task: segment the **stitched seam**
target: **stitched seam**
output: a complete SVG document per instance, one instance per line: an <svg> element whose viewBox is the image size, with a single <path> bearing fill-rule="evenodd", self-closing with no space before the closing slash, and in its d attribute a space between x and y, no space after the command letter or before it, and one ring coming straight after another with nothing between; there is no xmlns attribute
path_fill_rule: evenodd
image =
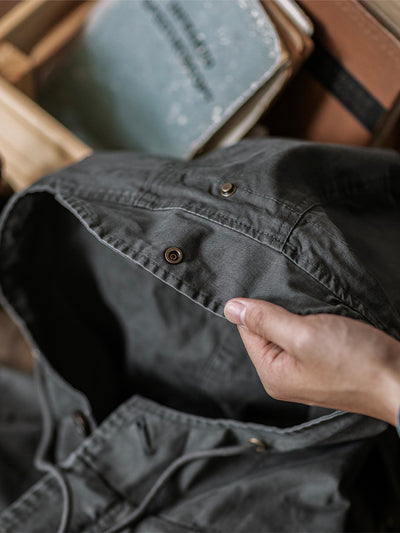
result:
<svg viewBox="0 0 400 533"><path fill-rule="evenodd" d="M357 253L346 241L342 240L330 232L322 225L318 223L314 222L310 220L306 220L305 223L311 225L324 232L328 235L337 243L344 246L357 257ZM375 280L389 301L390 301L389 297L386 294L385 290L379 281L380 280ZM371 278L375 279L375 275L369 269L364 266L365 270ZM294 227L291 233L293 233Z"/></svg>
<svg viewBox="0 0 400 533"><path fill-rule="evenodd" d="M39 506L42 494L52 489L51 485L54 484L54 478L49 474L47 474L42 478L32 487L17 500L4 510L4 512L0 514L0 525L5 520L7 527L13 528L21 523L21 514L23 519L25 519L34 513Z"/></svg>
<svg viewBox="0 0 400 533"><path fill-rule="evenodd" d="M254 196L270 200L280 205L284 206L287 210L292 212L296 214L300 214L299 212L293 205L291 206L284 202L268 195L259 193L245 186L241 185L239 187L238 185L238 190L246 192Z"/></svg>
<svg viewBox="0 0 400 533"><path fill-rule="evenodd" d="M347 308L351 309L368 322L371 322L361 312L355 309L348 304L331 289L324 284L324 283L309 272L299 265L286 254L283 249L280 251L274 250L278 253L281 253L293 264L297 267L303 272L307 274L332 294ZM215 302L218 306L222 306L222 303L216 300L202 291L196 289L198 294L206 296L209 300ZM186 282L172 274L171 276L180 282L184 286L193 291L193 287ZM198 214L188 211L192 214L205 218L211 221L222 225L221 223ZM158 264L149 258L147 258L149 262L155 265L159 268L164 272L164 268L159 266ZM101 238L100 238L92 228L90 228L97 236L102 242L108 242ZM375 321L380 324L380 328L382 326L379 320ZM120 254L121 253L125 256L127 255L120 250ZM249 236L245 234L246 236L255 240L254 238ZM146 209L153 209L146 206ZM170 271L166 271L169 275ZM229 228L235 231L234 228ZM125 244L127 242L121 241ZM68 202L71 207L73 206ZM108 243L111 247L111 243ZM185 209L182 210L186 211Z"/></svg>
<svg viewBox="0 0 400 533"><path fill-rule="evenodd" d="M118 497L129 504L129 506L136 508L138 506L138 502L127 496L119 492L107 478L95 467L96 459L96 455L101 454L101 449L96 451L93 455L87 448L85 456L77 457L77 460L81 460L85 466L98 476L101 481L109 488L113 490ZM180 522L165 515L161 512L150 515L153 516L158 517L171 523L176 524L187 529L194 529L200 532L205 531L204 529L191 522L190 523ZM213 529L207 528L207 531L212 531L216 533L220 533L220 529L211 528ZM221 486L212 488L215 491L221 490ZM94 520L99 520L102 516L101 514ZM248 473L241 477L244 478L248 476ZM91 462L86 462L88 458ZM82 529L87 526L83 526Z"/></svg>
<svg viewBox="0 0 400 533"><path fill-rule="evenodd" d="M128 501L123 501L121 502L116 502L112 503L101 513L95 518L96 522L91 524L84 524L77 529L78 533L104 533L104 527L109 527L110 522L113 517L117 517L118 513L126 507L131 508Z"/></svg>
<svg viewBox="0 0 400 533"><path fill-rule="evenodd" d="M178 206L173 206L166 208L154 208L150 206L136 206L138 207L154 211L167 210L181 210L187 212L191 214L205 219L242 234L260 243L270 247L273 249L270 245L248 234L247 232L241 231L233 225L233 217L221 214L216 214L214 211L215 218L211 218L211 214L202 214L192 210ZM281 244L283 244L283 240L275 235L256 229L249 225L242 222L236 222L235 224L240 228L242 227L248 230L254 229L258 235L263 235L268 238ZM231 222L231 224L225 223L218 220L218 218Z"/></svg>
<svg viewBox="0 0 400 533"><path fill-rule="evenodd" d="M69 186L63 182L60 177L59 182L45 185L33 185L28 194L45 191L54 194L66 194L76 196L82 193L90 196L90 199L97 199L103 195L116 197L115 202L119 203L119 200L129 197L140 201L144 195L153 194L148 190L137 192L129 192L125 189L98 187L94 188L88 185L82 184L74 184ZM337 187L323 190L318 190L317 193L329 201L331 199L330 195L341 194L351 195L358 194L358 188L362 188L366 185L377 182L382 181L382 176L375 177L355 183L351 188L342 188L338 191ZM291 209L293 209L285 203L281 204ZM156 176L154 180L159 179L161 176ZM60 185L59 191L55 185ZM270 199L279 200L270 197ZM253 190L249 189L250 193Z"/></svg>
<svg viewBox="0 0 400 533"><path fill-rule="evenodd" d="M299 265L288 257L284 251L285 247L288 246L297 251L297 248L291 246L288 242L290 238L302 219L309 215L311 210L317 207L329 206L330 205L341 197L341 191L336 190L329 198L326 196L323 201L312 206L300 217L291 230L290 234L286 240L282 250L282 253L298 267L318 281L320 281L316 278L304 268ZM329 235L336 243L346 247L357 257L357 253L353 249L348 243L339 238L330 232L323 226L309 219L304 221ZM381 329L385 330L383 323L367 308L368 312L374 319ZM384 179L380 178L376 178L364 183L368 183L379 181L386 181L390 189L390 180L386 175ZM355 311L369 322L370 320L360 312L356 310L351 306L344 302L341 298L337 296L338 299L343 302L346 306ZM386 292L379 281L376 281L389 303L391 302L386 293ZM365 268L365 270L371 278L375 279L374 274L369 269ZM351 196L355 194L361 194L355 189L351 191L350 190L348 195ZM326 289L330 291L336 296L336 294L324 284L320 282ZM315 269L320 270L322 268L314 263L313 265ZM397 313L390 304L390 308L395 315L397 315ZM356 302L360 305L360 300L355 298ZM365 192L364 194L368 195L371 193Z"/></svg>
<svg viewBox="0 0 400 533"><path fill-rule="evenodd" d="M339 301L346 307L354 312L368 322L374 322L379 325L380 329L385 330L386 329L379 319L373 314L371 314L371 318L366 317L360 310L356 309L351 305L346 302L324 283L313 274L300 265L294 260L284 252L282 252L285 257L293 264L302 271L316 281L332 294ZM313 263L314 269L321 271L321 267ZM354 298L356 304L359 303L358 298ZM367 307L368 313L370 313Z"/></svg>
<svg viewBox="0 0 400 533"><path fill-rule="evenodd" d="M223 303L201 290L194 287L179 277L172 273L167 269L152 259L142 250L132 247L124 240L120 239L112 243L99 236L95 229L84 219L85 224L88 228L96 237L102 243L106 244L116 251L117 251L124 257L135 260L142 257L146 260L142 263L150 263L152 266L157 268L167 278L172 277L176 282L190 290L190 293L202 296L205 299L213 302L218 306L222 307ZM82 215L79 213L80 207L74 207L73 205L69 204L72 210L75 211L82 219ZM121 250L121 243L126 246L129 251L129 254ZM152 272L153 276L154 272Z"/></svg>
<svg viewBox="0 0 400 533"><path fill-rule="evenodd" d="M280 252L293 264L303 272L309 275L313 279L331 293L346 307L350 309L369 322L369 320L359 311L358 311L348 304L333 291L317 278L311 274L291 259L284 251L284 248ZM148 260L165 274L170 275L176 280L180 282L183 286L189 288L193 292L193 287L186 282L172 274L168 270L166 271L160 266L147 257ZM68 201L59 196L58 195L59 200L62 205L66 204L81 217L79 211L79 207L74 207L71 204L71 200L73 201L76 199L74 197ZM195 289L198 294L206 298L221 308L223 305L222 303L202 291ZM112 245L99 236L86 220L84 220L85 224L92 233L102 242L112 247ZM208 218L204 216L202 217L206 219L219 224L224 225L220 223ZM120 250L118 250L120 254L126 257L130 257ZM189 212L197 216L202 216L194 212ZM255 240L254 237L244 234L246 236ZM379 320L377 320L381 328L382 326ZM240 232L230 227L229 229ZM46 186L44 190L49 190ZM293 231L296 226L296 223L292 230ZM125 245L126 245L126 241L122 241ZM144 207L148 209L153 209L148 207ZM78 202L81 199L77 198ZM378 181L376 180L370 180L373 181ZM42 186L41 190L43 190Z"/></svg>
<svg viewBox="0 0 400 533"><path fill-rule="evenodd" d="M117 489L109 480L105 475L101 473L98 469L94 467L95 457L89 453L84 456L80 456L75 459L81 462L85 468L89 470L94 474L95 474L101 483L117 497L121 499L125 499L127 497ZM72 472L74 469L72 466Z"/></svg>
<svg viewBox="0 0 400 533"><path fill-rule="evenodd" d="M279 251L271 247L266 243L260 242L278 253L282 253L291 263L308 275L326 289L333 295L346 307L350 309L368 322L371 321L362 313L354 308L346 302L330 288L326 284L299 265L285 253L283 249ZM167 208L170 209L180 209L218 224L240 233L258 242L255 238L241 232L240 232L234 228L230 227L212 219L207 218L207 217L191 211L177 207ZM185 286L193 290L193 287L174 275L171 276L180 281ZM216 300L212 296L207 296L211 300L218 304L216 305L222 306L222 303ZM289 233L292 234L292 233L299 222L297 222ZM138 206L146 209L155 210L160 210L148 207ZM376 323L380 324L380 327L383 327L380 321L375 318ZM159 265L150 259L148 260L156 265ZM201 291L197 291L201 294L206 294ZM301 220L300 216L299 220Z"/></svg>
<svg viewBox="0 0 400 533"><path fill-rule="evenodd" d="M64 468L68 470L70 462L87 455L90 462L94 454L99 454L105 446L123 426L131 424L140 412L144 415L150 414L164 420L186 427L205 429L213 428L238 430L244 433L251 432L261 433L266 436L278 437L284 435L303 431L315 425L321 424L321 419L303 425L286 428L267 427L258 424L250 423L241 423L231 419L209 419L170 409L154 402L136 395L120 406L112 416L96 429L94 435L84 442L63 462ZM335 412L323 417L322 422L346 415L342 412Z"/></svg>
<svg viewBox="0 0 400 533"><path fill-rule="evenodd" d="M240 233L262 244L268 245L268 244L250 235L244 231L240 231L236 226L244 228L244 230L254 230L258 235L262 235L281 244L285 241L275 235L258 229L248 224L234 220L233 216L215 212L204 208L200 211L193 210L182 205L172 205L157 207L150 201L144 202L140 201L127 205L115 204L114 202L106 200L96 200L96 204L109 204L116 208L123 209L136 208L145 209L153 211L165 211L174 210L183 211L219 224L232 230ZM227 223L220 222L219 219L227 221Z"/></svg>
<svg viewBox="0 0 400 533"><path fill-rule="evenodd" d="M122 425L131 423L137 415L137 410L144 415L150 413L162 420L166 420L183 427L195 427L203 429L213 428L228 429L235 429L244 433L256 431L269 434L276 437L280 435L291 434L302 431L315 424L312 422L306 426L297 426L286 428L274 428L272 427L267 429L263 426L255 424L241 424L233 420L210 420L203 417L197 417L189 414L171 410L148 400L141 400L136 396L132 401L125 404L116 421L110 428L103 428L103 432L96 434L96 445L100 448L94 453L99 453L107 442L112 438L117 431L120 431ZM342 414L338 412L326 416L326 421L341 415ZM78 452L85 454L90 444L82 445L82 447Z"/></svg>
<svg viewBox="0 0 400 533"><path fill-rule="evenodd" d="M60 192L70 195L74 195L81 194L83 199L87 195L91 197L90 199L95 199L101 202L103 193L106 196L105 201L115 202L119 204L122 202L127 205L134 205L138 202L142 201L144 196L152 196L157 198L156 194L149 190L144 190L139 194L134 192L130 193L123 189L96 188L95 190L92 189L83 185L79 185L78 187L63 187ZM270 200L284 207L288 210L296 214L300 214L296 207L274 197L264 194L259 193L243 185L239 185L238 190L246 192L254 196ZM163 184L162 182L156 182L152 185L158 185L159 188L162 188ZM215 185L214 180L210 184ZM115 196L115 200L111 199Z"/></svg>
<svg viewBox="0 0 400 533"><path fill-rule="evenodd" d="M282 253L285 248L294 231L299 224L302 219L313 209L319 205L318 203L315 203L308 208L302 213L299 216L288 233L282 247Z"/></svg>
<svg viewBox="0 0 400 533"><path fill-rule="evenodd" d="M111 519L114 518L114 521L118 519L118 515L125 507L130 511L135 509L126 498L123 502L116 502L112 504L102 513L95 517L96 523L82 525L78 530L79 533L101 533L104 531L104 527L109 527ZM167 517L161 513L150 514L149 517L153 517L170 524L179 526L181 528L191 531L195 531L199 533L205 533L204 529L198 526L184 523ZM210 531L214 533L221 533L214 529L209 529L208 527L207 532Z"/></svg>
<svg viewBox="0 0 400 533"><path fill-rule="evenodd" d="M314 425L318 424L322 421L311 421L305 426L297 426L285 428L279 428L269 427L265 430L265 426L250 423L243 426L233 420L226 421L222 420L214 420L213 423L204 418L200 417L195 418L191 415L186 415L177 411L170 411L156 404L146 403L145 406L136 404L135 407L143 413L150 412L154 415L160 418L184 427L189 424L192 427L204 428L215 427L225 429L234 429L245 432L260 431L258 432L267 433L276 437L282 435L291 434L303 431ZM338 411L325 416L324 420L329 420L343 414Z"/></svg>

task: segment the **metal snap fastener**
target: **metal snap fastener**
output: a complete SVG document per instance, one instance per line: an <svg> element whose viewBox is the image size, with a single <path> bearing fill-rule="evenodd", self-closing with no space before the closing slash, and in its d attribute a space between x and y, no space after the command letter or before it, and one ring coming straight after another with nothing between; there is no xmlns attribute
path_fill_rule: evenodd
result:
<svg viewBox="0 0 400 533"><path fill-rule="evenodd" d="M262 452L266 451L267 447L267 446L264 442L257 438L253 438L255 437L251 438L250 438L248 442L252 445L256 447L257 448L255 448L257 452Z"/></svg>
<svg viewBox="0 0 400 533"><path fill-rule="evenodd" d="M221 195L225 197L228 197L234 194L237 188L235 184L229 183L224 183L221 188L220 191Z"/></svg>
<svg viewBox="0 0 400 533"><path fill-rule="evenodd" d="M164 254L165 260L169 263L173 264L177 264L181 262L183 258L183 254L182 250L176 247L171 247L166 250Z"/></svg>
<svg viewBox="0 0 400 533"><path fill-rule="evenodd" d="M74 411L73 416L72 414L74 423L78 430L81 435L85 436L85 437L89 435L91 430L89 421L82 411L76 410L78 411Z"/></svg>

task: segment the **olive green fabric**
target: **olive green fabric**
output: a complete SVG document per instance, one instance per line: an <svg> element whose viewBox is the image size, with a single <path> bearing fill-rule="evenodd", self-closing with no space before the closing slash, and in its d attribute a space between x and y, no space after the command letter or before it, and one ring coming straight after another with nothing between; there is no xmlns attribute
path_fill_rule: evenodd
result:
<svg viewBox="0 0 400 533"><path fill-rule="evenodd" d="M234 295L267 299L300 314L330 312L365 321L400 339L400 259L399 234L400 156L393 152L273 139L244 142L188 163L124 152L97 153L80 163L45 178L11 200L2 214L0 244L0 279L3 303L21 324L35 347L37 391L43 420L42 439L36 455L36 465L48 473L30 489L16 483L4 502L20 497L0 514L0 529L7 531L54 532L59 527L71 532L116 530L137 509L145 508L127 527L138 532L342 531L346 528L372 530L382 526L390 501L400 497L390 483L388 473L397 459L398 449L381 458L377 451L387 429L384 423L361 416L277 401L267 396L233 326L223 318L223 304ZM172 246L181 249L183 260L175 265L166 260L165 251ZM227 198L220 193L223 183L233 183L237 190ZM248 440L256 438L263 443L262 452ZM161 485L147 503L146 495ZM371 486L381 497L371 497ZM370 461L381 466L372 471Z"/></svg>

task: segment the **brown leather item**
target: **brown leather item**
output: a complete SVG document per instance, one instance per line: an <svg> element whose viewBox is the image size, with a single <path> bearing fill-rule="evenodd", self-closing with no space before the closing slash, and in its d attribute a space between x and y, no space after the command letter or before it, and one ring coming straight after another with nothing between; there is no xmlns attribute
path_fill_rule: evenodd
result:
<svg viewBox="0 0 400 533"><path fill-rule="evenodd" d="M315 35L318 40L347 70L353 74L385 108L391 107L400 89L400 44L397 39L376 20L357 0L348 0L344 1L330 0L321 1L317 0L300 0L300 3L309 14L315 23Z"/></svg>
<svg viewBox="0 0 400 533"><path fill-rule="evenodd" d="M396 125L396 119L390 113L399 113L399 106L393 106L400 92L400 42L365 9L357 0L299 0L299 4L311 18L315 26L315 39L317 44L342 70L343 77L340 81L332 74L332 88L324 84L324 75L328 75L332 65L328 65L326 73L321 66L322 78L318 76L319 65L310 61L271 112L271 118L268 124L273 134L303 137L317 141L364 145L374 143L374 134L385 129L385 122ZM374 104L374 118L370 120L372 127L360 118L363 112L363 94L368 102ZM396 143L396 138L392 134L381 137L383 143ZM354 111L353 106L358 106L359 116ZM340 98L336 89L344 95L344 99ZM360 91L356 90L358 84Z"/></svg>

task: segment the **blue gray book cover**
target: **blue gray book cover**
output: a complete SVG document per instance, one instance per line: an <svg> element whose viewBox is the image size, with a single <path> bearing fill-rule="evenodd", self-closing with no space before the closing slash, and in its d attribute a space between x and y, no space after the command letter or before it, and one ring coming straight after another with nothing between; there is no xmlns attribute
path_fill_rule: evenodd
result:
<svg viewBox="0 0 400 533"><path fill-rule="evenodd" d="M93 9L66 66L42 102L47 109L95 148L111 148L134 149L189 159L214 135L229 118L279 71L284 61L282 46L274 26L257 0L100 0Z"/></svg>

